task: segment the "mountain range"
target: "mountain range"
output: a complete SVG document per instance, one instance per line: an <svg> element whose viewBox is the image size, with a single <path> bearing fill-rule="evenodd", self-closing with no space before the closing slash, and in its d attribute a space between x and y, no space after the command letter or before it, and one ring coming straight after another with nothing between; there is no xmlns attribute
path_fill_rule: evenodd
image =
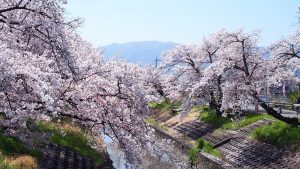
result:
<svg viewBox="0 0 300 169"><path fill-rule="evenodd" d="M126 61L141 64L155 64L155 60L165 51L173 48L176 47L177 43L171 42L149 41L141 41L137 42L119 43L114 43L100 48L104 49L104 53L105 59L109 59L113 57L120 57L126 60Z"/></svg>

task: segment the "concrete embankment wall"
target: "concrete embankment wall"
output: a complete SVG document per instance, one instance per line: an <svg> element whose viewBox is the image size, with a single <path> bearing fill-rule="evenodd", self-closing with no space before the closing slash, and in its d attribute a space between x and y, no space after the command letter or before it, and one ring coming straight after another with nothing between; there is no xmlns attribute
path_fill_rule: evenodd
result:
<svg viewBox="0 0 300 169"><path fill-rule="evenodd" d="M229 169L236 168L231 165L220 159L216 158L211 155L206 153L200 152L198 156L198 159L196 163L195 168L200 169ZM156 135L160 137L165 139L169 139L173 141L176 148L180 149L180 151L186 155L188 155L189 150L192 148L191 146L181 141L167 133L158 128L153 126L153 127L155 130Z"/></svg>

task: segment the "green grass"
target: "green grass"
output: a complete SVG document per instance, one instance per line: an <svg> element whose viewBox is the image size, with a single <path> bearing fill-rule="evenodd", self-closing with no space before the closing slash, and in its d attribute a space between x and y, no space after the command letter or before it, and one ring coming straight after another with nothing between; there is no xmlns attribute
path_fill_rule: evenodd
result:
<svg viewBox="0 0 300 169"><path fill-rule="evenodd" d="M213 125L213 126L218 128L223 126L224 124L232 122L231 121L230 119L226 117L222 117L221 115L221 117L216 114L215 110L213 110L209 108L206 106L202 106L197 108L200 110L200 119L206 123L209 124Z"/></svg>
<svg viewBox="0 0 300 169"><path fill-rule="evenodd" d="M198 144L197 148L203 151L216 157L220 157L221 154L219 150L213 148L213 145L209 142L204 140L204 139L201 138L197 140Z"/></svg>
<svg viewBox="0 0 300 169"><path fill-rule="evenodd" d="M194 167L195 162L196 163L198 155L200 151L200 150L196 148L191 148L193 149L190 149L188 153L189 157L189 161L192 167L193 165Z"/></svg>
<svg viewBox="0 0 300 169"><path fill-rule="evenodd" d="M300 97L300 92L299 91L295 91L290 93L289 92L288 96L291 101L291 102L295 104L297 101L298 97Z"/></svg>
<svg viewBox="0 0 300 169"><path fill-rule="evenodd" d="M292 126L286 123L280 121L276 121L271 124L271 125L258 128L251 134L252 137L258 140L272 144L278 146L287 148L293 150L300 151L300 128Z"/></svg>
<svg viewBox="0 0 300 169"><path fill-rule="evenodd" d="M236 130L246 126L250 124L254 123L259 120L266 119L273 119L272 116L271 116L267 114L250 114L248 115L242 119L240 120L235 120L228 123L225 123L223 126L224 129L232 130Z"/></svg>
<svg viewBox="0 0 300 169"><path fill-rule="evenodd" d="M85 134L83 130L82 130L78 127L66 124L57 123L41 121L37 123L37 125L34 129L35 131L44 132L50 132L54 134L49 138L51 142L62 146L67 147L76 152L77 152L82 155L90 158L94 160L95 164L98 166L102 164L103 164L103 160L101 158L101 154L96 150L92 148L89 144L89 136Z"/></svg>
<svg viewBox="0 0 300 169"><path fill-rule="evenodd" d="M2 129L0 127L0 169L21 169L21 167L17 165L14 161L17 157L22 156L28 156L38 158L40 158L42 153L41 151L34 149L32 149L32 150L26 147L23 142L16 138L11 136L7 136L2 133Z"/></svg>
<svg viewBox="0 0 300 169"><path fill-rule="evenodd" d="M51 122L45 121L41 121L35 122L31 120L28 120L26 124L28 129L33 132L40 132L44 133L46 132L57 133L61 132L65 130L69 130L66 128L65 129L62 123Z"/></svg>
<svg viewBox="0 0 300 169"><path fill-rule="evenodd" d="M229 130L236 130L246 126L253 123L257 122L258 120L267 119L274 119L273 117L267 114L249 114L244 117L240 120L233 120L233 122L230 118L219 116L217 115L215 111L211 109L206 106L201 106L197 108L200 112L200 119L205 122L205 123L210 124L217 128L221 128Z"/></svg>
<svg viewBox="0 0 300 169"><path fill-rule="evenodd" d="M26 147L21 141L14 137L8 136L5 135L0 132L0 151L5 155L11 156L16 155L31 155L31 156L39 158L41 154L41 152L37 150L31 150Z"/></svg>
<svg viewBox="0 0 300 169"><path fill-rule="evenodd" d="M181 104L181 102L172 103L172 102L168 100L165 100L160 103L156 102L152 102L150 105L151 108L163 111L164 112L172 112L173 109L176 109L180 108Z"/></svg>
<svg viewBox="0 0 300 169"><path fill-rule="evenodd" d="M214 149L212 144L210 142L203 140L205 139L199 138L197 141L197 145L189 151L189 160L191 165L193 166L195 163L197 159L199 152L205 152L214 156L215 157L220 157L221 155L220 151L216 149Z"/></svg>
<svg viewBox="0 0 300 169"><path fill-rule="evenodd" d="M168 127L158 122L153 118L151 117L149 117L145 119L146 122L151 125L160 129L167 131L168 129Z"/></svg>
<svg viewBox="0 0 300 169"><path fill-rule="evenodd" d="M0 169L19 169L16 165L12 164L9 162L7 160L3 155L0 155Z"/></svg>
<svg viewBox="0 0 300 169"><path fill-rule="evenodd" d="M86 156L94 160L95 164L99 166L100 165L104 162L102 160L100 157L100 153L93 149L88 145L88 140L81 134L75 133L71 133L68 132L65 134L56 133L50 138L51 142L52 142L62 146L67 147L75 151L84 156Z"/></svg>

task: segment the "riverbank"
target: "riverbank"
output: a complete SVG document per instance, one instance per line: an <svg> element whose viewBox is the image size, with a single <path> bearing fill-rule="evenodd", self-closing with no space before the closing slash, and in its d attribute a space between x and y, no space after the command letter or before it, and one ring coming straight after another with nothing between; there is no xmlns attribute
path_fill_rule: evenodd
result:
<svg viewBox="0 0 300 169"><path fill-rule="evenodd" d="M5 162L6 169L33 169L41 168L45 169L56 168L81 168L86 169L93 168L104 168L108 169L113 168L112 163L107 154L106 149L103 148L103 142L100 138L92 140L88 133L77 125L72 123L63 122L27 121L26 127L12 130L2 131L0 141L6 146L0 148L1 159ZM22 160L20 163L20 157L27 157ZM30 159L30 165L25 165L27 164ZM18 159L18 162L14 162Z"/></svg>
<svg viewBox="0 0 300 169"><path fill-rule="evenodd" d="M160 130L191 146L189 148L193 147L198 139L201 138L211 143L215 148L221 152L220 159L231 165L234 168L268 168L272 167L291 168L296 168L300 166L300 157L299 153L261 141L257 140L252 137L252 133L257 129L262 127L271 125L275 119L270 119L258 116L246 118L245 120L233 122L227 122L221 127L217 127L200 120L203 113L198 109L194 109L186 117L182 118L178 115L173 116L164 112L153 112L151 118L155 119L159 127L160 126L166 126L163 128L157 128ZM206 117L205 120L213 117ZM234 127L227 127L232 126Z"/></svg>
<svg viewBox="0 0 300 169"><path fill-rule="evenodd" d="M197 159L194 165L201 166L201 168L210 169L230 169L234 168L233 166L227 163L221 159L215 157L209 154L202 152L201 152L197 155ZM182 152L182 154L188 157L189 156L189 152L193 147L195 145L190 144L185 141L182 140L182 138L177 138L171 135L166 131L162 130L161 129L154 126L151 126L155 129L155 133L157 137L158 136L162 138L168 139L172 141L176 148Z"/></svg>

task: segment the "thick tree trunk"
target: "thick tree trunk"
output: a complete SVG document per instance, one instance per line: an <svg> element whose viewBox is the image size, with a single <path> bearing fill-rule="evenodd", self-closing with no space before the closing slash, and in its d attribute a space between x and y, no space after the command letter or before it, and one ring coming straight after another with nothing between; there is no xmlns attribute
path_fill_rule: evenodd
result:
<svg viewBox="0 0 300 169"><path fill-rule="evenodd" d="M154 86L154 87L160 96L162 96L166 101L167 99L165 92L163 91L163 87L161 85L157 84L155 85Z"/></svg>
<svg viewBox="0 0 300 169"><path fill-rule="evenodd" d="M294 117L294 118L282 116L282 115L271 107L268 106L265 102L261 102L260 105L266 110L267 114L271 115L272 116L277 119L292 125L296 126L300 126L300 124L298 118Z"/></svg>
<svg viewBox="0 0 300 169"><path fill-rule="evenodd" d="M220 106L218 104L215 109L216 111L216 113L218 116L222 116L223 112L220 110Z"/></svg>
<svg viewBox="0 0 300 169"><path fill-rule="evenodd" d="M0 125L0 127L2 131L6 131L8 128L9 127L5 126Z"/></svg>
<svg viewBox="0 0 300 169"><path fill-rule="evenodd" d="M277 111L273 109L274 108L268 106L264 101L260 99L257 92L255 90L253 93L253 97L257 100L264 110L266 110L267 114L268 114L279 120L297 127L300 126L300 124L298 118L294 117L286 117L282 115Z"/></svg>
<svg viewBox="0 0 300 169"><path fill-rule="evenodd" d="M215 110L217 115L220 116L222 116L222 111L220 110L221 108L220 104L217 103L212 92L210 94L210 99L209 106L210 108Z"/></svg>
<svg viewBox="0 0 300 169"><path fill-rule="evenodd" d="M216 110L218 115L221 116L222 116L223 112L221 111L223 96L223 92L221 86L222 81L221 83L222 76L218 76L217 81L219 96L217 104L217 109L219 110Z"/></svg>
<svg viewBox="0 0 300 169"><path fill-rule="evenodd" d="M161 97L162 96L166 101L167 98L163 90L162 89L158 89L157 91Z"/></svg>

